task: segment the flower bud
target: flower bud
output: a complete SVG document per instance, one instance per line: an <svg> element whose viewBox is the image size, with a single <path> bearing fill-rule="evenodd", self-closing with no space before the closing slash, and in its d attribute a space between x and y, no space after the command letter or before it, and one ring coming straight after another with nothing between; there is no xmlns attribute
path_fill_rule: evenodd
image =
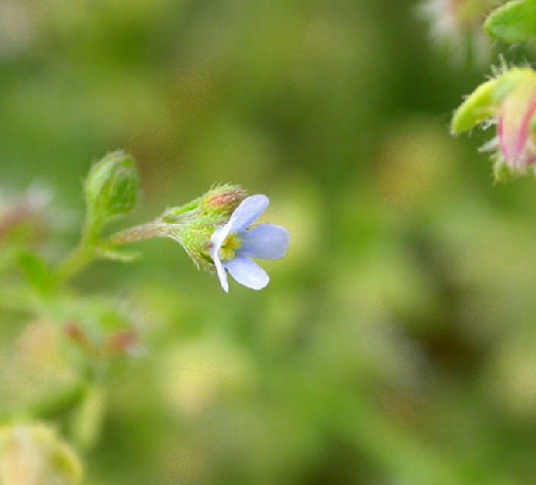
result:
<svg viewBox="0 0 536 485"><path fill-rule="evenodd" d="M117 217L129 213L134 207L137 201L139 192L139 177L133 159L120 150L109 154L92 167L86 180L85 185L86 200L90 224L98 231L108 222Z"/></svg>
<svg viewBox="0 0 536 485"><path fill-rule="evenodd" d="M525 174L529 168L534 168L536 160L536 72L529 68L512 68L501 73L496 77L478 87L462 104L456 111L453 117L451 127L453 134L457 134L467 131L480 124L485 126L496 125L496 136L482 147L482 151L492 151L495 164L494 171L496 180L502 179L507 175L517 176Z"/></svg>
<svg viewBox="0 0 536 485"><path fill-rule="evenodd" d="M200 207L202 211L208 214L224 215L229 217L234 211L245 197L246 195L245 191L239 186L235 186L227 184L225 185L217 186L212 188L201 198Z"/></svg>
<svg viewBox="0 0 536 485"><path fill-rule="evenodd" d="M77 456L69 446L60 440L52 430L43 425L19 425L13 426L0 427L0 484L5 485L39 485L43 484L74 485L81 482L82 474L82 466Z"/></svg>

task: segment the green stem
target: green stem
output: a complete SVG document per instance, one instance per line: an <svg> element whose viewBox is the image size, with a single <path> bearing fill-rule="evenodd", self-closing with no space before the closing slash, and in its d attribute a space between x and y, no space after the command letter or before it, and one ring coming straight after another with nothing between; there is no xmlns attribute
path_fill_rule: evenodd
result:
<svg viewBox="0 0 536 485"><path fill-rule="evenodd" d="M78 245L59 266L57 270L57 277L59 284L64 283L67 281L91 262L96 256L95 243L91 244L87 237L82 237Z"/></svg>
<svg viewBox="0 0 536 485"><path fill-rule="evenodd" d="M165 237L170 233L162 225L155 222L150 222L150 223L139 225L119 232L111 236L106 242L113 246L119 246L156 237Z"/></svg>
<svg viewBox="0 0 536 485"><path fill-rule="evenodd" d="M98 237L93 236L94 232L86 230L78 245L64 261L60 265L57 270L57 277L60 284L64 283L70 279L99 256L99 246L107 249L117 247L155 237L164 237L170 234L161 223L154 221L152 222L140 225L121 231L104 240L99 240Z"/></svg>
<svg viewBox="0 0 536 485"><path fill-rule="evenodd" d="M86 219L81 239L75 248L60 264L57 269L56 274L57 280L60 285L65 283L97 257L96 250L99 232L102 228L102 224L88 213Z"/></svg>

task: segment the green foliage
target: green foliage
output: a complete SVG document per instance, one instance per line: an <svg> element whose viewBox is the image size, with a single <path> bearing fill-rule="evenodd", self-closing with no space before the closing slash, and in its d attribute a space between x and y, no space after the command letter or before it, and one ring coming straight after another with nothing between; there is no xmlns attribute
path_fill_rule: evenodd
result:
<svg viewBox="0 0 536 485"><path fill-rule="evenodd" d="M87 388L83 398L83 402L75 410L71 417L70 426L72 437L79 447L85 450L89 450L95 447L101 437L103 430L103 420L105 415L106 399L106 389L101 385L97 384L93 384Z"/></svg>
<svg viewBox="0 0 536 485"><path fill-rule="evenodd" d="M38 255L29 251L21 251L18 256L18 265L22 274L26 279L29 285L36 291L43 293L49 293L54 289L55 281L52 271L45 261Z"/></svg>
<svg viewBox="0 0 536 485"><path fill-rule="evenodd" d="M516 43L536 40L536 0L515 0L509 2L493 11L486 20L484 28L488 34L494 38L507 43Z"/></svg>

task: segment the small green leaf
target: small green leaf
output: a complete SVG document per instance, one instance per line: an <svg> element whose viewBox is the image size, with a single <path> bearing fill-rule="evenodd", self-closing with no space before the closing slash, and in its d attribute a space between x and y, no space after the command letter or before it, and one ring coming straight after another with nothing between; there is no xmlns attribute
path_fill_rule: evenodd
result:
<svg viewBox="0 0 536 485"><path fill-rule="evenodd" d="M536 0L520 0L510 2L492 12L487 19L484 25L485 30L490 36L507 43L518 43L532 40L536 40Z"/></svg>
<svg viewBox="0 0 536 485"><path fill-rule="evenodd" d="M17 259L18 265L22 273L30 285L35 289L42 292L49 292L54 286L55 280L52 272L44 260L34 253L29 251L21 251L19 254Z"/></svg>

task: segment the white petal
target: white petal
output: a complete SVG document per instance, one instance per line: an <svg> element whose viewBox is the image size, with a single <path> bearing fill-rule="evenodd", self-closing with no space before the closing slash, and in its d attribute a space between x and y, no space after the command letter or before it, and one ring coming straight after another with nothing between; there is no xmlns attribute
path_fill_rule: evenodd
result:
<svg viewBox="0 0 536 485"><path fill-rule="evenodd" d="M217 273L222 289L227 293L229 290L229 286L226 272L219 257L215 257L217 258L213 258Z"/></svg>
<svg viewBox="0 0 536 485"><path fill-rule="evenodd" d="M265 259L280 259L286 255L290 241L290 236L288 232L285 228L276 225L268 224L262 224L240 234L242 245L238 252L241 256Z"/></svg>
<svg viewBox="0 0 536 485"><path fill-rule="evenodd" d="M211 237L212 246L211 255L213 260L216 258L213 256L218 254L225 240L229 234L231 229L230 223L228 223L223 226L217 228L214 232Z"/></svg>
<svg viewBox="0 0 536 485"><path fill-rule="evenodd" d="M226 225L215 230L214 234L213 234L211 239L212 243L212 247L210 251L210 254L215 266L220 283L224 291L228 292L229 288L227 276L226 272L222 264L221 260L219 256L219 252L224 241L228 234L229 230Z"/></svg>
<svg viewBox="0 0 536 485"><path fill-rule="evenodd" d="M267 208L269 204L269 200L267 196L263 195L254 195L244 199L233 213L229 222L231 227L229 232L238 232L246 229L258 219Z"/></svg>
<svg viewBox="0 0 536 485"><path fill-rule="evenodd" d="M254 290L259 290L267 286L269 281L269 277L263 269L254 262L249 259L242 257L236 257L236 258L223 263L225 268L226 268L234 279L240 284Z"/></svg>

